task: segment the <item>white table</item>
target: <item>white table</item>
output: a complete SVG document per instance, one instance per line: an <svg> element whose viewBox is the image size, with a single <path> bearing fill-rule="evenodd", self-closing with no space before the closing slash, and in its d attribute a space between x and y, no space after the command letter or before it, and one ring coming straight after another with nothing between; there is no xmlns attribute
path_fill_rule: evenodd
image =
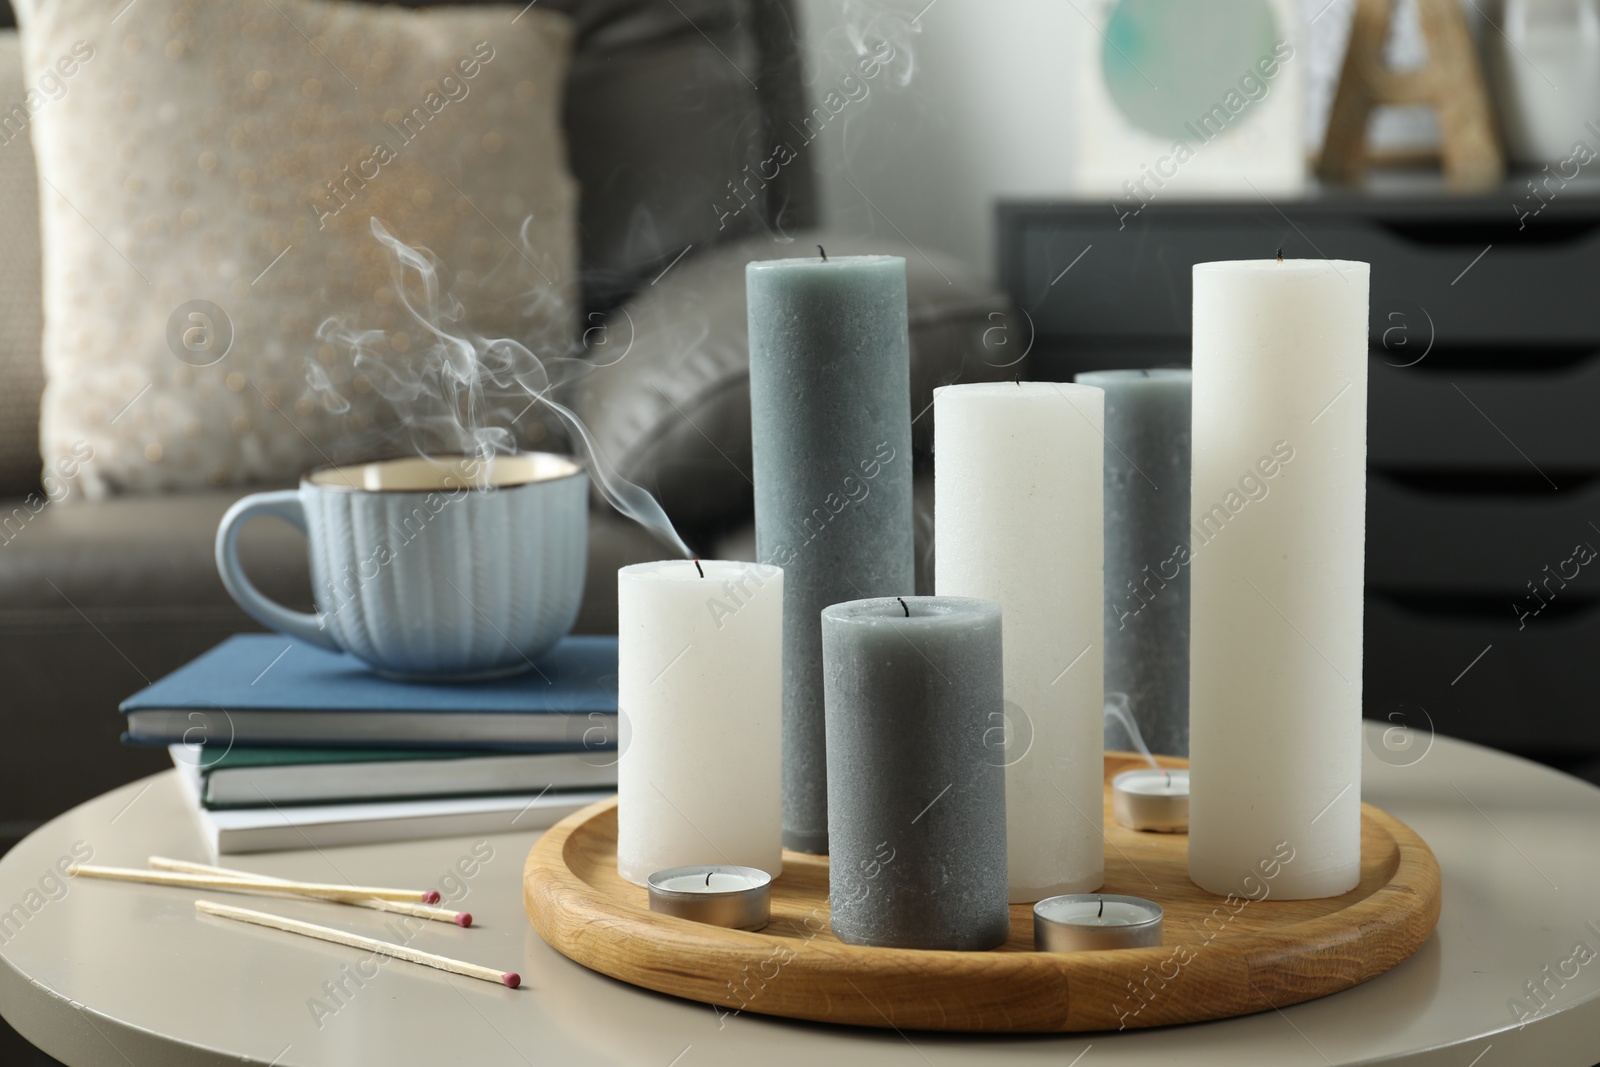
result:
<svg viewBox="0 0 1600 1067"><path fill-rule="evenodd" d="M1578 940L1600 952L1600 789L1512 757L1440 737L1419 763L1396 767L1367 752L1363 797L1411 824L1434 848L1444 875L1444 905L1437 932L1413 958L1385 976L1329 998L1229 1021L1160 1030L1053 1036L987 1037L847 1029L746 1015L723 1018L707 1006L645 992L587 971L543 945L523 917L519 875L536 833L492 834L493 857L462 884L477 925L470 931L431 923L413 945L522 973L526 986L515 991L394 961L335 1001L324 989L364 956L355 950L195 915L192 890L82 881L52 892L51 871L81 841L98 863L141 867L152 852L203 860L197 834L171 772L144 779L84 804L37 830L0 861L0 1012L24 1036L73 1067L177 1067L248 1063L289 1067L563 1065L674 1067L871 1064L875 1067L937 1067L967 1063L1102 1067L1173 1062L1184 1067L1395 1063L1483 1067L1588 1067L1600 1061L1600 958L1561 985L1549 980L1546 1008L1526 1026L1515 1026L1508 1002L1571 956ZM230 864L307 880L434 886L474 845L460 839L235 858ZM219 899L382 936L387 916L326 905L204 894ZM1368 725L1369 749L1381 748L1379 727Z"/></svg>

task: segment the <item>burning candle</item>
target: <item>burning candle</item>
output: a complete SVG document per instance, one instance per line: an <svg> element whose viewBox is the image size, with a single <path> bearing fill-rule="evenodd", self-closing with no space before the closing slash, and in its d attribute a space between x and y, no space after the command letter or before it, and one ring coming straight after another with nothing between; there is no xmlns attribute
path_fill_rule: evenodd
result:
<svg viewBox="0 0 1600 1067"><path fill-rule="evenodd" d="M1055 896L1038 902L1034 907L1034 938L1036 951L1067 952L1134 948L1158 946L1162 943L1163 910L1158 904L1142 898L1118 895L1073 894Z"/></svg>
<svg viewBox="0 0 1600 1067"><path fill-rule="evenodd" d="M785 568L783 643L783 834L786 847L811 854L828 852L827 778L820 613L825 606L863 597L909 595L914 592L909 346L905 260L893 256L824 257L749 263L746 270L757 557Z"/></svg>
<svg viewBox="0 0 1600 1067"><path fill-rule="evenodd" d="M676 560L623 567L618 573L620 753L618 767L618 872L627 880L644 886L651 873L688 864L718 863L781 873L780 758L780 661L784 574L779 568L741 562Z"/></svg>
<svg viewBox="0 0 1600 1067"><path fill-rule="evenodd" d="M650 910L708 924L743 930L760 930L770 922L770 888L772 879L765 871L748 867L729 865L675 867L653 873L647 881Z"/></svg>
<svg viewBox="0 0 1600 1067"><path fill-rule="evenodd" d="M1164 832L1187 832L1189 824L1189 772L1185 770L1141 769L1120 773L1113 778L1113 814L1118 823L1131 829Z"/></svg>

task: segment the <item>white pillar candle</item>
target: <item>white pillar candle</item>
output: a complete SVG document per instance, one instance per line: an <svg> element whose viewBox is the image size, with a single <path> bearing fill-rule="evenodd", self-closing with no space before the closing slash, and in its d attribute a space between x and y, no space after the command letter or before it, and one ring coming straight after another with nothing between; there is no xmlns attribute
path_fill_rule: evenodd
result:
<svg viewBox="0 0 1600 1067"><path fill-rule="evenodd" d="M1192 880L1212 893L1240 892L1244 878L1258 879L1284 842L1295 851L1272 885L1276 899L1307 899L1343 894L1359 881L1362 637L1369 266L1359 262L1264 260L1197 264L1193 272L1193 450L1191 550L1191 778L1189 868Z"/></svg>
<svg viewBox="0 0 1600 1067"><path fill-rule="evenodd" d="M949 386L935 391L936 585L939 595L979 597L1002 606L1006 721L994 723L987 734L996 758L1006 764L1008 878L1011 902L1033 902L1053 895L1094 891L1103 884L1103 529L1103 391L1074 384L1002 383Z"/></svg>
<svg viewBox="0 0 1600 1067"><path fill-rule="evenodd" d="M776 877L781 871L781 671L783 572L777 567L743 562L674 560L623 567L618 573L620 755L619 759L618 868L621 877L643 886L652 873L689 864L752 867Z"/></svg>

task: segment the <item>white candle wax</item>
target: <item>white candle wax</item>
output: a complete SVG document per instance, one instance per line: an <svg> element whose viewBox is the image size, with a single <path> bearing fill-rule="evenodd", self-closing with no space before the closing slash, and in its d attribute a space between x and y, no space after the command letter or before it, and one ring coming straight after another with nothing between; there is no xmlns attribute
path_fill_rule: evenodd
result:
<svg viewBox="0 0 1600 1067"><path fill-rule="evenodd" d="M1189 792L1189 775L1187 771L1180 770L1164 771L1152 769L1125 772L1116 776L1113 781L1115 787L1131 793L1152 796L1187 796Z"/></svg>
<svg viewBox="0 0 1600 1067"><path fill-rule="evenodd" d="M1191 746L1190 877L1216 894L1248 891L1270 869L1275 899L1307 899L1343 894L1359 881L1362 639L1369 267L1358 262L1267 260L1197 264L1193 276L1193 453L1191 546Z"/></svg>
<svg viewBox="0 0 1600 1067"><path fill-rule="evenodd" d="M1164 832L1181 832L1187 830L1189 822L1189 771L1146 768L1119 773L1113 779L1113 814L1118 823L1131 829Z"/></svg>
<svg viewBox="0 0 1600 1067"><path fill-rule="evenodd" d="M780 730L783 573L779 568L740 562L677 560L623 567L618 574L620 754L619 758L618 871L627 880L643 886L652 873L691 864L746 866L776 875L781 872Z"/></svg>
<svg viewBox="0 0 1600 1067"><path fill-rule="evenodd" d="M935 391L936 583L938 593L998 601L1003 615L1005 722L995 722L985 736L1006 766L1007 849L1010 901L1029 902L1062 893L1095 890L1103 884L1103 485L1103 392L1097 388L1075 384L1001 383L950 386Z"/></svg>
<svg viewBox="0 0 1600 1067"><path fill-rule="evenodd" d="M1140 905L1126 902L1071 896L1040 903L1036 913L1056 922L1093 926L1124 926L1152 921L1160 915L1159 911Z"/></svg>
<svg viewBox="0 0 1600 1067"><path fill-rule="evenodd" d="M767 883L768 878L728 872L713 869L701 874L685 874L656 880L655 886L666 891L696 894L718 894L748 890Z"/></svg>

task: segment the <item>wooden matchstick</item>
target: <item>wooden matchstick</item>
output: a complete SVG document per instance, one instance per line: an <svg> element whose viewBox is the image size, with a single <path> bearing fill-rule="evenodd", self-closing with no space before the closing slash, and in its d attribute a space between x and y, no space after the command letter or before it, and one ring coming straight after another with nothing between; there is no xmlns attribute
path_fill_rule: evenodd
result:
<svg viewBox="0 0 1600 1067"><path fill-rule="evenodd" d="M184 873L209 875L239 879L268 881L280 883L293 881L285 878L236 869L211 865L161 856L152 855L147 858L147 865L152 869Z"/></svg>
<svg viewBox="0 0 1600 1067"><path fill-rule="evenodd" d="M251 889L343 902L361 901L372 898L411 903L437 903L440 894L433 890L415 890L300 882L284 880L268 880L257 877L223 877L211 875L173 873L149 870L73 864L67 868L68 875L120 881L233 891Z"/></svg>
<svg viewBox="0 0 1600 1067"><path fill-rule="evenodd" d="M369 898L362 900L343 900L335 902L392 913L403 914L468 927L472 925L473 920L470 912L452 910L448 908L386 900L379 898ZM151 868L164 871L213 876L245 882L260 881L272 883L276 886L292 884L291 880L240 870L150 855L147 862ZM253 895L285 895L280 891L265 888L258 890L241 887L227 887L232 891L247 892Z"/></svg>
<svg viewBox="0 0 1600 1067"><path fill-rule="evenodd" d="M516 972L506 972L335 929L271 914L201 900L197 900L194 907L202 913L249 923L377 953L461 975L504 985L513 989L518 988L522 979Z"/></svg>

